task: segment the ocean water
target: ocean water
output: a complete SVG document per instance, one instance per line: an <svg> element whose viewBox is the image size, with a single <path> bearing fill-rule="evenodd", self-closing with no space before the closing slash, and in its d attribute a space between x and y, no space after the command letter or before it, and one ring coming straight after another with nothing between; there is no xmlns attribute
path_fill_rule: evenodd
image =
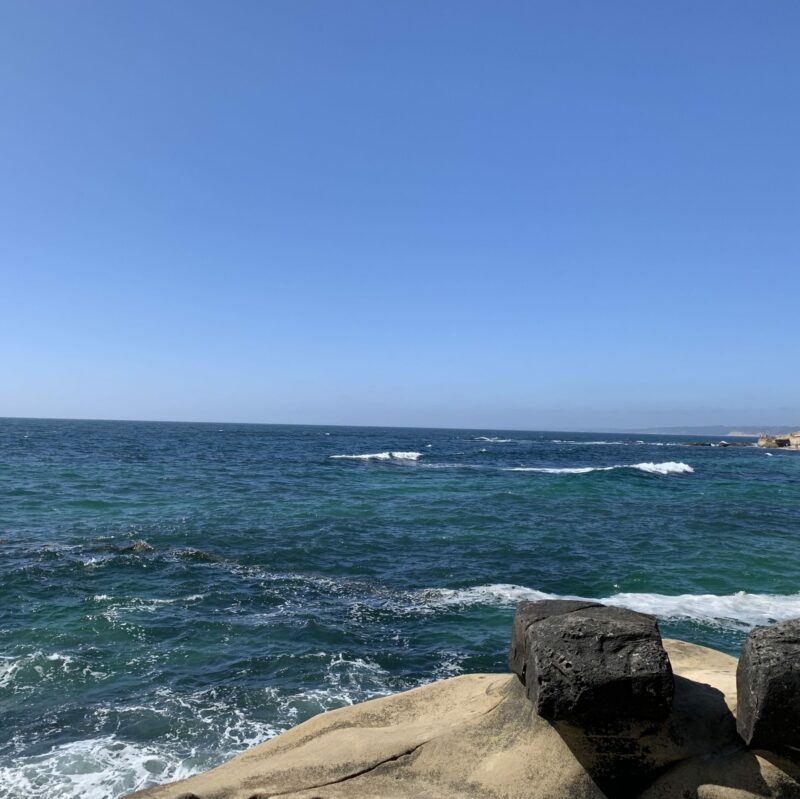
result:
<svg viewBox="0 0 800 799"><path fill-rule="evenodd" d="M658 614L663 633L735 652L752 626L800 615L800 452L687 446L688 438L491 431L0 420L0 798L65 797L104 799L203 770L321 711L465 672L504 670L514 605L519 599L552 596L590 597Z"/></svg>

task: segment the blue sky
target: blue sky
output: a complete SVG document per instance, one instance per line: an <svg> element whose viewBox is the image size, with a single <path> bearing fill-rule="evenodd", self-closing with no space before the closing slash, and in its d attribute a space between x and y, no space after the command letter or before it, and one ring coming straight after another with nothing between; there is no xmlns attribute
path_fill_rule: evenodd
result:
<svg viewBox="0 0 800 799"><path fill-rule="evenodd" d="M792 0L546 3L346 0L265 2L7 2L0 9L0 287L1 415L232 421L590 429L663 425L800 423L800 46L800 5Z"/></svg>

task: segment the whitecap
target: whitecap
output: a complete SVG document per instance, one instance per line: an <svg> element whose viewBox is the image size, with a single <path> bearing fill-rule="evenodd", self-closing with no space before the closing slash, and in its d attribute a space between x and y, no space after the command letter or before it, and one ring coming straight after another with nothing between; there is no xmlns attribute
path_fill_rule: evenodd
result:
<svg viewBox="0 0 800 799"><path fill-rule="evenodd" d="M631 442L600 440L585 441L579 440L555 440L551 443L564 443L574 445L625 445ZM639 444L644 442L635 442Z"/></svg>
<svg viewBox="0 0 800 799"><path fill-rule="evenodd" d="M503 471L518 472L528 472L552 474L584 474L597 471L608 471L617 467L567 467L563 468L547 467L508 467L503 469Z"/></svg>
<svg viewBox="0 0 800 799"><path fill-rule="evenodd" d="M422 457L422 453L414 451L383 451L385 452L361 454L348 454L334 455L328 456L332 459L349 460L359 460L368 461L372 460L381 461L390 461L394 460L401 461L415 461Z"/></svg>
<svg viewBox="0 0 800 799"><path fill-rule="evenodd" d="M493 443L510 443L513 439L508 439L497 437L478 436L472 440L479 441L483 441Z"/></svg>
<svg viewBox="0 0 800 799"><path fill-rule="evenodd" d="M609 471L621 469L635 469L646 473L663 475L674 474L685 474L694 473L694 469L686 463L670 461L661 463L645 462L634 464L618 464L610 466L595 467L505 467L502 471L543 473L548 474L585 474L598 471Z"/></svg>
<svg viewBox="0 0 800 799"><path fill-rule="evenodd" d="M634 468L647 473L665 474L676 474L693 473L694 469L686 463L670 461L669 462L655 463L651 462L634 464L629 468Z"/></svg>

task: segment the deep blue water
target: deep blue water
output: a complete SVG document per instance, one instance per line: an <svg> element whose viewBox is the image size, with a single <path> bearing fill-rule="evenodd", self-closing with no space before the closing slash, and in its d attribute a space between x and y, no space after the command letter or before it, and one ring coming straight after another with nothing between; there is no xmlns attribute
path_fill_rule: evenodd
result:
<svg viewBox="0 0 800 799"><path fill-rule="evenodd" d="M684 438L599 434L23 420L0 420L0 797L111 797L200 770L323 710L467 671L503 671L515 601L544 594L600 598L658 614L664 633L735 652L751 626L800 614L800 452L687 446Z"/></svg>

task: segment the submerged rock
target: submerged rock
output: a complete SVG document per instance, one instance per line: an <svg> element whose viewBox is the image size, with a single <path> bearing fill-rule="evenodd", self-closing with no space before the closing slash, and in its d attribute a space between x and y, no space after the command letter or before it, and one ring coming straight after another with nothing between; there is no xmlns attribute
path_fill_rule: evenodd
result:
<svg viewBox="0 0 800 799"><path fill-rule="evenodd" d="M122 548L122 551L128 551L136 553L152 552L154 549L150 544L143 540L137 540Z"/></svg>
<svg viewBox="0 0 800 799"><path fill-rule="evenodd" d="M510 668L525 682L527 695L538 714L549 721L564 722L588 729L612 726L619 727L635 722L656 722L665 719L671 708L674 690L672 670L654 617L625 609L584 602L556 600L552 601L520 603L515 617L509 661Z"/></svg>
<svg viewBox="0 0 800 799"><path fill-rule="evenodd" d="M780 751L788 747L800 749L800 619L794 619L776 625L754 629L748 636L743 647L737 669L737 729L746 743L753 748Z"/></svg>

